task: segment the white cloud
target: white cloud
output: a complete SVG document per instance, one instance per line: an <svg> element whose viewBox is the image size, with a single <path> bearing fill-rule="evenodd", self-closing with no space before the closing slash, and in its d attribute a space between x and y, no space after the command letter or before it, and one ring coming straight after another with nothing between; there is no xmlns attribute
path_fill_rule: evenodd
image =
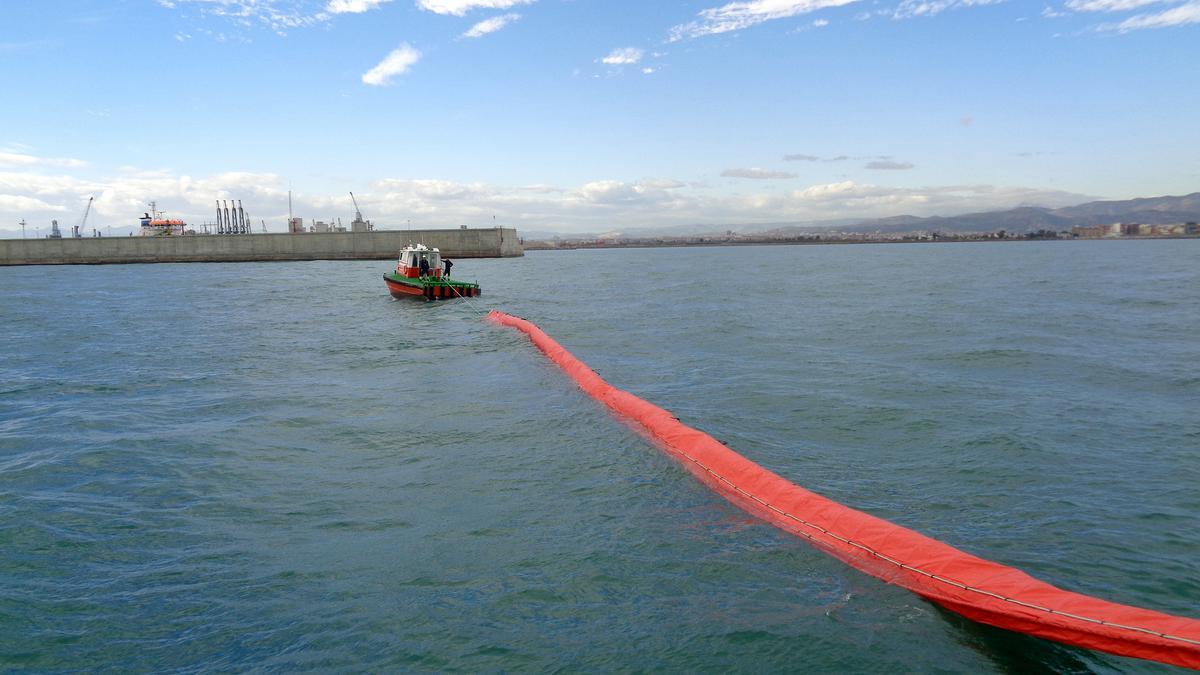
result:
<svg viewBox="0 0 1200 675"><path fill-rule="evenodd" d="M699 14L699 20L673 27L669 33L668 42L674 42L687 38L691 38L740 30L767 21L797 16L830 7L836 7L851 4L859 0L749 0L738 2L732 2L719 7L702 10Z"/></svg>
<svg viewBox="0 0 1200 675"><path fill-rule="evenodd" d="M889 161L893 159L891 155L859 155L853 156L842 154L834 156L822 157L816 155L806 154L785 154L782 159L786 161L825 162L827 163L840 162L851 160L859 161L862 160L871 161L875 160L884 161ZM964 118L964 123L969 124L969 118Z"/></svg>
<svg viewBox="0 0 1200 675"><path fill-rule="evenodd" d="M535 184L533 185L521 186L513 188L518 192L541 194L552 194L566 191L562 188L550 185L540 184Z"/></svg>
<svg viewBox="0 0 1200 675"><path fill-rule="evenodd" d="M612 65L628 65L637 63L644 57L644 50L633 47L615 49L609 54L601 59L602 63Z"/></svg>
<svg viewBox="0 0 1200 675"><path fill-rule="evenodd" d="M772 192L750 188L746 194L725 195L719 187L654 176L634 181L603 178L576 185L527 184L513 186L432 178L385 178L354 192L365 214L383 229L403 229L410 220L413 227L445 228L491 225L494 214L498 223L524 229L576 232L609 230L614 222L650 227L710 223L774 223L850 217L864 218L908 214L920 216L1000 209L1026 204L1054 207L1087 202L1086 196L1054 191L983 185L893 187L844 181ZM10 228L23 218L30 224L30 237L38 226L45 232L52 217L68 223L82 215L89 196L96 196L89 225L114 228L121 235L136 226L136 219L152 198L164 212L196 225L213 221L214 199L240 199L254 224L264 219L272 232L284 231L288 207L288 181L270 173L232 172L201 176L125 168L101 178L38 174L24 168L0 173L0 227ZM348 195L296 191L293 196L294 215L308 219L350 218L355 211Z"/></svg>
<svg viewBox="0 0 1200 675"><path fill-rule="evenodd" d="M405 43L391 52L378 64L362 75L362 82L370 85L379 86L387 85L396 76L406 73L421 57L421 52Z"/></svg>
<svg viewBox="0 0 1200 675"><path fill-rule="evenodd" d="M0 166L6 165L11 166L33 166L38 165L71 168L85 167L88 163L78 159L62 158L51 158L39 157L23 153L0 151Z"/></svg>
<svg viewBox="0 0 1200 675"><path fill-rule="evenodd" d="M812 22L812 27L824 27L828 26L830 22L825 19L817 19Z"/></svg>
<svg viewBox="0 0 1200 675"><path fill-rule="evenodd" d="M363 13L374 9L392 0L330 0L324 10L332 14L351 13Z"/></svg>
<svg viewBox="0 0 1200 675"><path fill-rule="evenodd" d="M62 213L82 215L89 196L96 197L89 223L118 228L135 227L137 215L145 211L149 200L156 200L164 211L194 223L212 219L213 199L232 198L243 199L256 222L265 216L264 203L282 204L282 213L286 214L287 189L277 175L242 172L229 172L198 179L165 171L144 171L125 169L105 179L95 180L66 175L51 176L25 172L0 172L0 221L25 219L33 226L47 228L50 218L61 218ZM279 229L283 228L283 220L279 218Z"/></svg>
<svg viewBox="0 0 1200 675"><path fill-rule="evenodd" d="M686 183L673 179L652 178L639 181L639 185L646 189L663 190L679 189L687 186Z"/></svg>
<svg viewBox="0 0 1200 675"><path fill-rule="evenodd" d="M1147 5L1160 3L1166 0L1067 0L1066 7L1074 11L1087 12L1105 12L1126 11L1139 8Z"/></svg>
<svg viewBox="0 0 1200 675"><path fill-rule="evenodd" d="M607 204L609 205L641 201L644 190L639 190L637 186L614 180L602 180L587 183L579 188L577 196L588 202L602 205Z"/></svg>
<svg viewBox="0 0 1200 675"><path fill-rule="evenodd" d="M468 12L474 9L507 9L517 5L530 4L536 0L417 0L417 4L421 9L441 15L463 16Z"/></svg>
<svg viewBox="0 0 1200 675"><path fill-rule="evenodd" d="M312 12L310 4L296 0L158 0L161 6L188 14L194 9L196 18L202 20L210 18L222 19L241 29L251 28L256 25L262 26L281 34L290 29L307 27L324 23L331 18L327 11ZM380 0L330 0L329 4L377 4ZM222 41L229 38L218 34L215 39Z"/></svg>
<svg viewBox="0 0 1200 675"><path fill-rule="evenodd" d="M1123 21L1114 28L1121 32L1145 29L1170 27L1196 23L1200 23L1200 2L1193 1L1155 14L1145 14L1132 17Z"/></svg>
<svg viewBox="0 0 1200 675"><path fill-rule="evenodd" d="M652 67L643 67L641 70L642 73L647 75L656 72L656 68Z"/></svg>
<svg viewBox="0 0 1200 675"><path fill-rule="evenodd" d="M486 185L479 183L460 183L453 181L433 179L384 179L375 184L386 189L391 194L404 194L435 202L439 201L471 199L486 195L489 191Z"/></svg>
<svg viewBox="0 0 1200 675"><path fill-rule="evenodd" d="M509 13L478 22L461 36L465 38L477 38L495 32L516 21L520 18L520 14L513 13Z"/></svg>
<svg viewBox="0 0 1200 675"><path fill-rule="evenodd" d="M867 163L864 168L875 170L908 170L914 168L912 162L887 160L877 160Z"/></svg>
<svg viewBox="0 0 1200 675"><path fill-rule="evenodd" d="M14 195L0 194L0 212L23 213L34 211L45 211L62 212L66 210L63 206L50 204L40 199L19 195Z"/></svg>
<svg viewBox="0 0 1200 675"><path fill-rule="evenodd" d="M1006 0L903 0L892 13L893 18L901 19L925 16L934 16L949 9L954 9L962 7L983 6L1001 3Z"/></svg>
<svg viewBox="0 0 1200 675"><path fill-rule="evenodd" d="M1077 204L1088 200L1087 196L1059 191L985 185L945 186L910 188L898 188L844 181L836 183L811 186L779 197L773 197L764 202L762 208L778 210L780 217L814 209L827 216L872 217L902 214L906 213L919 216L940 215L1011 208L1016 206L1034 204L1053 208Z"/></svg>
<svg viewBox="0 0 1200 675"><path fill-rule="evenodd" d="M728 177L763 180L768 179L787 179L796 177L795 174L785 172L768 170L759 168L748 168L744 169L738 168L736 169L727 169L721 172L721 176Z"/></svg>

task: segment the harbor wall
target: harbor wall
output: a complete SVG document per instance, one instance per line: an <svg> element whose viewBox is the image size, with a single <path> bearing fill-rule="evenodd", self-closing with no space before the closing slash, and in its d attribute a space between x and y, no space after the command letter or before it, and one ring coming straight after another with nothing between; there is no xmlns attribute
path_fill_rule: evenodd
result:
<svg viewBox="0 0 1200 675"><path fill-rule="evenodd" d="M518 257L524 254L523 247L515 229L498 227L482 229L426 230L380 230L369 232L303 233L275 233L232 235L202 235L147 237L140 236L50 239L18 239L0 240L0 265L149 263L172 262L222 262L375 259L394 259L405 245L419 243L438 248L446 258Z"/></svg>

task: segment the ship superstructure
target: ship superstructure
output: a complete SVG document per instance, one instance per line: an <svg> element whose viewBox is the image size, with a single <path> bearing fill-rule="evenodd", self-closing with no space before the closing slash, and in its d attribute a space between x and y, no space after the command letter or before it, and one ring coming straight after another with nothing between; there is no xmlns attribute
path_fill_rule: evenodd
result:
<svg viewBox="0 0 1200 675"><path fill-rule="evenodd" d="M150 210L141 217L139 236L180 236L195 233L186 229L187 225L183 220L164 218L164 213L156 209L156 202L153 201L149 203Z"/></svg>

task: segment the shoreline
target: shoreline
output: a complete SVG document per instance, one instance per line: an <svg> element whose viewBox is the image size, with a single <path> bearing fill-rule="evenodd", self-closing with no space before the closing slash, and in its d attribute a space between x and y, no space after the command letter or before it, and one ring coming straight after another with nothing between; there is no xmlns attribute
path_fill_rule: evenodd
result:
<svg viewBox="0 0 1200 675"><path fill-rule="evenodd" d="M1081 237L952 237L895 239L885 238L859 239L724 239L708 241L650 241L638 239L616 240L606 242L565 240L557 244L538 240L523 240L522 244L525 251L558 251L588 249L710 247L735 246L844 245L887 244L944 244L967 243L1002 243L1059 241L1063 242L1084 241L1111 241L1200 240L1200 235L1164 235L1158 236Z"/></svg>
<svg viewBox="0 0 1200 675"><path fill-rule="evenodd" d="M940 237L933 239L716 239L709 241L666 241L635 239L604 241L580 241L562 240L557 245L544 240L521 240L525 251L574 251L582 249L685 249L689 247L736 246L805 246L879 244L998 244L1034 241L1151 241L1171 239L1200 239L1199 234L1170 234L1159 237L1079 237L1006 237L1002 238L988 237Z"/></svg>

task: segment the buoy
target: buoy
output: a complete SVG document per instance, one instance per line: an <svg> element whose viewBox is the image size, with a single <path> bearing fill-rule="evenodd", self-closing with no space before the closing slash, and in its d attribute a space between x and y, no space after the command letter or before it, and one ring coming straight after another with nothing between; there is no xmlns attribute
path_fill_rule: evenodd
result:
<svg viewBox="0 0 1200 675"><path fill-rule="evenodd" d="M1017 569L980 558L909 529L843 505L805 489L743 457L705 433L680 423L671 413L611 385L529 321L494 310L487 315L490 321L520 330L586 393L639 425L704 484L745 511L806 540L819 549L868 574L911 591L943 607L978 622L1071 645L1200 670L1200 621L1120 604L1057 588Z"/></svg>

